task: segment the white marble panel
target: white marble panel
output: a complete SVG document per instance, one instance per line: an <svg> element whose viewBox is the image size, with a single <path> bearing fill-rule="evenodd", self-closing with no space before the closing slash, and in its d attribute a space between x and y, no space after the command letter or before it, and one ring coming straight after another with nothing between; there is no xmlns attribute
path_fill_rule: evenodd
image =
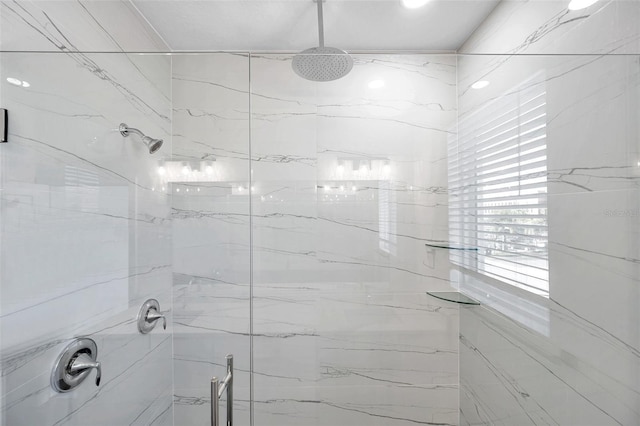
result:
<svg viewBox="0 0 640 426"><path fill-rule="evenodd" d="M155 330L151 336L139 335L134 321L144 299L157 298L170 319L171 293L170 199L157 174L158 159L171 152L170 126L170 57L67 52L63 53L2 53L0 75L3 107L9 110L9 142L0 147L2 196L1 201L1 324L2 392L1 423L6 424L170 424L172 418L171 331ZM122 15L123 20L135 18L124 2L99 5L95 3L3 2L1 11L4 48L53 50L37 42L51 36L72 43L96 43L96 50L121 50L116 45L123 32L108 35L123 7L131 13ZM65 395L54 393L49 384L51 369L60 349L72 337L85 335L97 341L105 378L99 388L88 381L76 392ZM151 156L136 136L124 138L116 130L122 121L166 142L156 156ZM75 18L81 21L71 30L54 26L63 21L71 24ZM5 78L14 77L29 83L20 87L9 84ZM111 17L110 23L100 21L103 12ZM22 35L25 45L15 45ZM97 39L115 46L109 49ZM148 384L153 391L143 392Z"/></svg>
<svg viewBox="0 0 640 426"><path fill-rule="evenodd" d="M175 424L187 425L207 423L210 413L210 381L212 376L225 377L225 356L233 353L236 375L234 382L234 405L235 421L242 425L249 423L250 319L250 235L249 134L249 55L220 53L197 55L180 54L173 57L172 81L173 105L173 151L171 161L204 167L204 174L191 168L192 172L171 183L172 231L174 275L173 301L175 326L174 349L174 390Z"/></svg>
<svg viewBox="0 0 640 426"><path fill-rule="evenodd" d="M316 85L295 76L291 68L292 55L251 55L252 71L251 101L252 105L251 123L252 137L251 141L253 177L257 183L286 182L314 182L317 177L317 155L318 101L315 97Z"/></svg>
<svg viewBox="0 0 640 426"><path fill-rule="evenodd" d="M4 422L8 425L59 424L80 425L91 424L112 425L135 424L156 424L171 409L171 379L158 371L171 371L171 336L169 332L147 337L142 337L129 334L105 333L100 332L91 336L99 346L99 355L103 370L103 377L99 388L95 386L93 375L73 392L66 394L57 394L50 388L50 369L46 369L3 397L2 401ZM43 356L50 359L42 366L51 367L56 356L66 342L62 342L52 351L46 351ZM128 324L128 329L136 324ZM126 333L126 328L120 327ZM33 362L28 365L34 367Z"/></svg>
<svg viewBox="0 0 640 426"><path fill-rule="evenodd" d="M460 49L460 53L485 54L507 54L511 55L524 54L608 54L615 53L638 54L640 50L640 37L637 24L640 14L640 5L635 0L600 0L587 8L579 10L568 10L568 1L544 0L533 0L529 1L507 0L500 3L483 23L469 38Z"/></svg>
<svg viewBox="0 0 640 426"><path fill-rule="evenodd" d="M316 194L305 193L305 204L286 196L287 191L263 191L255 208L265 212L256 223L257 258L256 276L271 279L278 276L274 270L282 268L281 280L291 269L296 276L304 268L321 272L325 280L372 280L381 273L405 281L439 276L421 265L426 253L421 242L446 238L446 136L450 134L455 116L454 58L443 56L356 56L354 72L341 80L320 85L297 78L289 78L291 55L261 55L252 59L252 125L253 175L258 192L270 181L278 181L283 189L309 186ZM289 230L303 230L306 222L308 239L301 239ZM280 154L282 162L266 164L256 158L277 158ZM367 86L374 79L384 81L384 87L373 89ZM286 216L292 201L301 214ZM279 204L272 203L265 197L279 196ZM297 222L284 230L287 217Z"/></svg>
<svg viewBox="0 0 640 426"><path fill-rule="evenodd" d="M314 83L300 79L291 72L291 55L252 55L252 166L255 189L253 207L254 277L253 306L255 414L258 424L399 424L407 422L457 424L457 308L438 306L423 291L449 288L448 260L439 253L428 254L424 243L446 239L447 205L446 142L455 127L455 58L446 56L408 55L356 55L354 69L346 78L328 83ZM382 80L382 88L369 88L372 80Z"/></svg>
<svg viewBox="0 0 640 426"><path fill-rule="evenodd" d="M549 307L551 314L551 335L544 336L503 315L484 307L474 307L461 310L461 343L460 347L461 389L461 424L560 424L590 425L635 424L639 421L638 354L618 342L598 327L551 301ZM610 374L610 363L627 369L625 381ZM604 353L600 361L593 363L597 353Z"/></svg>
<svg viewBox="0 0 640 426"><path fill-rule="evenodd" d="M461 52L476 55L459 57L459 103L461 120L471 120L476 112L503 99L531 78L544 88L546 121L549 258L549 301L531 295L518 301L520 291L499 285L475 285L468 282L466 287L502 313L483 308L464 310L461 314L461 424L552 424L575 425L638 424L639 366L638 313L640 274L638 267L638 223L640 130L637 123L640 88L638 1L600 1L581 11L568 11L566 2L518 2L504 1L467 42ZM490 81L489 86L478 91L469 87L478 80ZM512 308L495 305L495 300L511 300ZM546 313L544 321L535 315Z"/></svg>
<svg viewBox="0 0 640 426"><path fill-rule="evenodd" d="M195 55L179 54L173 56L172 80L173 104L173 133L174 139L173 160L204 160L213 161L213 169L212 178L217 182L246 182L249 178L248 164L249 140L249 56L242 54L205 54Z"/></svg>
<svg viewBox="0 0 640 426"><path fill-rule="evenodd" d="M638 356L640 352L640 339L638 333L640 318L636 306L639 301L640 273L638 242L640 238L640 229L637 218L640 208L638 190L588 193L552 197L550 205L550 260L551 298L586 322L596 325L602 333L606 333L607 340ZM638 365L623 359L618 362L610 362L617 357L607 351L588 351L590 339L571 339L570 334L561 346L568 351L586 352L584 356L606 374L640 391L640 383L633 374L629 375ZM568 212L574 213L570 222L561 223L560 219Z"/></svg>
<svg viewBox="0 0 640 426"><path fill-rule="evenodd" d="M506 99L530 88L528 81L536 81L545 97L547 157L547 174L548 190L550 194L628 189L640 187L640 144L638 136L640 132L636 120L640 96L640 64L636 56L577 55L573 56L537 56L527 57L493 56L497 63L495 68L485 68L477 57L461 57L459 63L461 76L460 119L472 122L474 113L490 106L497 109ZM486 80L492 84L478 91L468 87L477 80Z"/></svg>
<svg viewBox="0 0 640 426"><path fill-rule="evenodd" d="M282 385L271 389L263 395L258 396L254 403L256 421L266 425L305 425L322 426L345 425L378 425L390 426L410 424L437 425L458 425L457 405L458 391L457 385L415 387L405 386L397 388L381 385L343 386L335 388L312 386L288 388Z"/></svg>
<svg viewBox="0 0 640 426"><path fill-rule="evenodd" d="M162 39L132 4L126 0L77 1L65 0L50 1L46 0L16 0L0 2L0 51L97 51L106 52L165 51L169 49Z"/></svg>
<svg viewBox="0 0 640 426"><path fill-rule="evenodd" d="M210 379L215 376L221 379L226 375L226 355L230 354L234 355L234 421L243 424L249 423L250 349L250 338L249 285L224 282L220 280L184 275L176 275L174 279L174 337L173 348L175 424L202 424L208 421L210 413ZM226 400L222 398L221 405L223 414Z"/></svg>
<svg viewBox="0 0 640 426"><path fill-rule="evenodd" d="M247 282L249 239L249 107L248 79L249 61L248 55L223 54L207 54L203 55L176 55L173 59L172 79L173 83L173 128L174 140L172 161L210 161L211 174L203 180L197 177L181 184L172 183L173 199L172 203L174 256L175 272L226 280Z"/></svg>
<svg viewBox="0 0 640 426"><path fill-rule="evenodd" d="M175 272L217 279L226 282L242 283L248 281L249 249L249 226L250 220L248 210L249 198L246 193L233 193L238 184L224 183L206 183L172 184L174 194L172 198L172 231Z"/></svg>
<svg viewBox="0 0 640 426"><path fill-rule="evenodd" d="M264 283L280 282L293 283L307 282L315 280L312 271L317 271L323 254L318 252L318 239L323 238L316 233L317 222L316 187L315 181L300 180L275 182L259 180L255 182L252 209L253 227L261 231L253 233L253 248L254 263L262 266L254 269L254 281Z"/></svg>

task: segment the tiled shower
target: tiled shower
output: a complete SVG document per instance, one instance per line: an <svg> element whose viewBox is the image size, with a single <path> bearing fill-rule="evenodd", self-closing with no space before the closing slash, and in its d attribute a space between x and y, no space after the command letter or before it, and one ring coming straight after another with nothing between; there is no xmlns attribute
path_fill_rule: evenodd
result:
<svg viewBox="0 0 640 426"><path fill-rule="evenodd" d="M301 79L291 71L292 52L172 52L130 1L8 1L0 3L0 108L8 109L8 142L0 144L0 289L1 425L209 425L211 376L224 377L226 354L234 354L234 422L238 425L577 425L640 424L640 231L640 126L640 2L603 0L584 10L567 10L567 1L502 1L456 52L353 52L354 70L341 80L321 84ZM513 154L518 170L506 185L512 200L537 200L534 208L546 243L531 250L513 237L515 225L501 228L491 250L511 252L497 264L481 244L487 232L468 231L501 206L478 208L482 172L486 135L514 132L514 139L525 141L530 122L536 149ZM103 371L100 387L88 379L72 392L58 394L50 385L53 364L62 349L76 336L94 339ZM141 304L155 298L168 324L141 335L135 325ZM153 156L134 136L124 138L117 129L123 122L165 142ZM425 293L456 290L479 300L480 306L466 306L435 298ZM501 118L516 111L517 125ZM491 83L480 90L471 87L482 80Z"/></svg>

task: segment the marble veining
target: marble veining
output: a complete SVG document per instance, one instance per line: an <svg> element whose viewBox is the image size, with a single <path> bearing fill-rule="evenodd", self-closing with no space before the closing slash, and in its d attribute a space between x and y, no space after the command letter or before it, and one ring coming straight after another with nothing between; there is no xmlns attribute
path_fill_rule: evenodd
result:
<svg viewBox="0 0 640 426"><path fill-rule="evenodd" d="M557 337L546 338L535 334L506 317L479 309L465 311L462 315L461 343L466 350L460 353L463 367L462 391L466 396L462 408L462 416L466 417L469 424L505 421L505 413L523 419L528 418L527 424L633 424L638 421L640 414L636 407L640 393L634 377L616 379L609 377L596 365L591 364L590 356L558 345ZM597 345L611 356L636 370L639 362L637 350L630 348L601 329L553 302L551 306L552 325L560 321L561 334L572 333L575 339L581 338ZM512 403L501 402L498 407L496 398L506 391L513 396ZM564 397L560 405L547 397L548 392L561 393ZM491 383L491 393L482 392L487 383ZM494 340L499 349L492 349L490 345ZM480 337L490 341L479 342Z"/></svg>
<svg viewBox="0 0 640 426"><path fill-rule="evenodd" d="M176 424L206 417L207 384L197 378L222 370L225 351L243 355L237 367L241 388L248 389L248 374L253 374L255 419L260 424L299 424L301 418L320 424L457 424L456 310L427 300L421 289L449 287L445 263L436 262L435 269L422 264L422 242L444 239L438 232L421 230L428 223L446 228L447 189L446 180L446 143L455 114L455 62L452 57L372 55L356 55L356 71L362 80L383 71L401 88L392 92L364 91L350 79L335 83L320 94L311 83L298 79L280 79L290 71L291 55L250 55L211 54L200 57L184 56L174 62L174 135L175 158L214 159L221 179L210 183L193 182L173 194L175 356L173 365L187 376L175 385ZM341 177L335 166L342 157L369 167L364 175L354 170L352 178ZM250 338L253 342L253 371L245 358ZM204 338L210 339L197 355L188 350ZM388 251L378 249L383 232L385 244L394 244ZM211 259L211 264L203 267L190 259ZM244 129L251 123L251 152ZM253 290L250 294L248 269L253 267ZM401 138L406 142L390 147L389 138ZM426 321L434 325L429 331L415 327ZM239 256L254 253L252 266ZM245 83L251 60L251 90ZM386 158L389 176L379 174ZM252 324L248 322L250 299L253 307ZM225 68L236 69L236 73L218 73ZM382 210L393 215L381 220Z"/></svg>
<svg viewBox="0 0 640 426"><path fill-rule="evenodd" d="M170 59L163 55L136 55L123 53L135 46L150 52L164 47L127 2L33 2L9 1L0 3L0 14L2 18L0 68L3 107L11 111L9 142L0 147L2 251L0 324L2 337L0 352L0 423L10 425L169 425L173 423L172 378L156 371L171 371L171 329L140 337L134 323L141 302L154 296L167 308L171 300L170 212L168 195L155 173L158 158L171 150L171 139L167 137L171 126ZM104 375L100 388L88 381L71 394L56 394L50 387L51 366L62 348L75 336L90 336L98 345ZM166 141L156 158L143 153L143 149L118 135L117 125L124 120ZM5 78L17 76L31 84L27 88L8 84ZM126 35L112 25L114 18L128 30ZM122 53L101 54L97 51L114 51Z"/></svg>
<svg viewBox="0 0 640 426"><path fill-rule="evenodd" d="M638 2L604 0L588 10L572 12L558 2L502 2L460 50L462 55L356 55L351 75L320 87L292 75L289 54L132 55L124 52L167 49L128 2L24 2L2 1L2 77L15 74L32 82L31 90L10 86L2 79L3 101L12 111L11 143L2 146L2 276L1 421L8 424L139 425L202 424L208 418L210 376L225 374L224 355L236 355L237 422L247 425L252 407L256 425L298 425L615 424L640 424L640 351L635 304L639 279L637 129L633 127L640 84ZM543 175L548 182L550 298L512 298L531 318L491 304L505 291L499 284L471 287L486 296L482 307L464 308L428 297L425 291L449 289L452 279L447 251L428 249L424 243L447 242L449 199L465 189L447 183L447 141L457 137L456 121L528 88L521 83L542 70L534 82L545 87L548 164ZM88 385L65 397L49 390L49 367L59 348L77 334L98 340L106 379L100 388ZM213 172L207 181L170 182L159 173L163 161L207 161ZM140 302L157 297L169 318L169 329L138 336L134 320ZM117 124L124 120L166 140L155 158L117 134ZM369 89L366 82L384 75L385 88ZM484 92L469 89L480 78L492 81ZM113 22L136 32L125 34Z"/></svg>
<svg viewBox="0 0 640 426"><path fill-rule="evenodd" d="M554 2L502 2L462 48L458 65L460 121L472 121L475 113L487 107L496 107L534 84L545 92L546 171L522 179L546 177L549 262L549 297L526 296L497 282L481 284L472 280L461 287L482 299L483 307L460 310L460 424L536 425L541 424L584 425L633 424L639 423L639 356L637 295L640 282L637 243L639 232L637 217L638 199L637 129L628 124L635 122L640 74L638 59L640 34L635 24L640 12L640 3L629 1L602 1L580 11L566 11L566 5ZM491 84L481 91L469 88L477 80L487 80ZM499 304L505 293L510 293L509 306ZM454 194L463 188L450 188Z"/></svg>

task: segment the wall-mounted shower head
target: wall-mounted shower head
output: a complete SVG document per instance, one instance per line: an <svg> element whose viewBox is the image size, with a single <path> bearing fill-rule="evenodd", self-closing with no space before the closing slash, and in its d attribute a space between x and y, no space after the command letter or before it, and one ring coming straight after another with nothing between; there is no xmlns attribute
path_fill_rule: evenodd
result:
<svg viewBox="0 0 640 426"><path fill-rule="evenodd" d="M148 149L150 154L152 154L159 150L163 143L163 139L155 139L147 136L139 130L135 128L128 127L125 123L120 123L119 130L122 135L126 137L130 135L130 133L135 133L142 137L142 142L146 145Z"/></svg>

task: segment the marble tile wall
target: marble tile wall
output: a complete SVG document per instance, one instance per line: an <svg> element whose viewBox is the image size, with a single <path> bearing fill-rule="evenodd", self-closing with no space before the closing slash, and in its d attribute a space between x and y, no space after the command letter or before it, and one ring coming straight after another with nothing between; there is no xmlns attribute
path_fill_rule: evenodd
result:
<svg viewBox="0 0 640 426"><path fill-rule="evenodd" d="M401 424L406 422L458 424L457 349L458 308L428 298L424 291L448 288L448 263L445 254L428 252L423 244L447 238L446 140L455 125L455 58L451 56L357 56L353 74L340 81L322 84L302 80L291 71L291 55L174 55L173 82L173 157L166 167L186 173L173 175L173 207L176 424L201 424L208 416L209 377L224 374L224 354L235 353L237 370L236 417L248 423L250 404L250 355L253 359L254 420L256 424ZM370 89L369 82L383 79L385 87Z"/></svg>
<svg viewBox="0 0 640 426"><path fill-rule="evenodd" d="M461 424L547 424L580 425L635 424L640 423L640 319L637 307L640 300L640 230L638 216L640 205L640 131L637 120L640 97L640 3L632 1L601 1L581 11L567 11L565 2L506 2L502 2L464 46L458 64L460 121L492 102L496 102L532 75L541 75L546 95L547 168L549 240L549 299L535 298L499 285L481 286L477 276L463 279L462 288L479 296L496 296L505 291L516 295L520 306L538 305L533 311L544 312L545 324L524 322L521 315L492 306L461 311ZM488 80L491 84L481 91L469 88L477 80Z"/></svg>
<svg viewBox="0 0 640 426"><path fill-rule="evenodd" d="M299 79L291 70L291 55L258 55L251 58L252 79L253 267L253 337L255 423L265 425L458 424L457 354L458 308L428 297L424 291L449 288L447 254L428 252L424 243L447 239L446 140L455 129L455 57L443 55L356 55L354 69L346 78L327 83L315 83Z"/></svg>
<svg viewBox="0 0 640 426"><path fill-rule="evenodd" d="M208 416L210 376L224 374L224 355L236 355L236 413L239 424L249 423L252 373L254 418L260 425L449 424L462 424L633 424L639 422L638 259L638 129L639 71L638 2L605 0L584 11L566 12L566 2L503 2L462 48L463 55L356 55L354 71L343 80L322 84L301 80L290 71L290 55L202 54L169 56L84 53L79 51L154 51L166 48L127 2L6 2L0 4L2 50L37 50L57 53L2 53L0 102L11 111L10 143L0 147L2 169L1 228L1 423L12 424L173 424L184 424L201 424ZM544 72L548 101L550 261L550 299L538 299L473 276L450 275L447 254L424 245L447 241L446 139L454 135L458 110L462 119L536 73ZM100 389L87 384L72 394L56 395L48 386L50 365L67 338L87 334L97 340L106 375ZM140 337L133 322L140 302L154 296L174 315L169 329ZM448 289L450 280L485 301L484 307L463 309L427 297L424 291ZM164 148L152 158L141 145L116 133L117 123L124 121L166 141ZM493 83L481 93L468 88L481 78ZM5 82L15 74L31 86L18 88ZM584 55L525 57L524 53Z"/></svg>
<svg viewBox="0 0 640 426"><path fill-rule="evenodd" d="M256 424L401 424L406 422L458 424L457 349L458 308L428 298L424 291L449 288L446 254L426 251L425 243L447 238L446 139L455 125L455 58L450 56L357 56L353 74L337 82L321 84L300 80L291 70L291 55L206 54L173 56L173 157L164 166L172 170L174 295L175 424L196 424L207 420L210 376L224 374L224 354L235 353L237 371L235 412L239 422L249 422L251 355L253 359L254 420ZM367 86L373 79L384 80L385 88L372 89Z"/></svg>
<svg viewBox="0 0 640 426"><path fill-rule="evenodd" d="M157 298L170 316L171 302L170 197L157 175L158 159L171 154L171 126L170 57L116 53L83 53L79 51L157 50L159 41L127 2L6 2L1 3L0 105L9 110L9 142L0 146L1 182L0 215L1 247L0 350L1 380L0 425L172 425L172 326L165 331L159 328L144 336L137 332L135 320L140 306L147 298ZM98 357L104 369L100 388L88 380L72 393L56 394L49 385L51 369L61 348L75 336L90 336L98 345ZM152 157L135 137L123 138L116 129L121 121L166 141L160 151ZM10 77L29 83L17 87L6 80ZM17 53L22 50L39 50L51 53Z"/></svg>
<svg viewBox="0 0 640 426"><path fill-rule="evenodd" d="M0 13L0 46L2 51L27 51L50 52L70 51L87 52L150 52L167 51L168 47L146 20L128 0L75 1L69 0L4 0Z"/></svg>

